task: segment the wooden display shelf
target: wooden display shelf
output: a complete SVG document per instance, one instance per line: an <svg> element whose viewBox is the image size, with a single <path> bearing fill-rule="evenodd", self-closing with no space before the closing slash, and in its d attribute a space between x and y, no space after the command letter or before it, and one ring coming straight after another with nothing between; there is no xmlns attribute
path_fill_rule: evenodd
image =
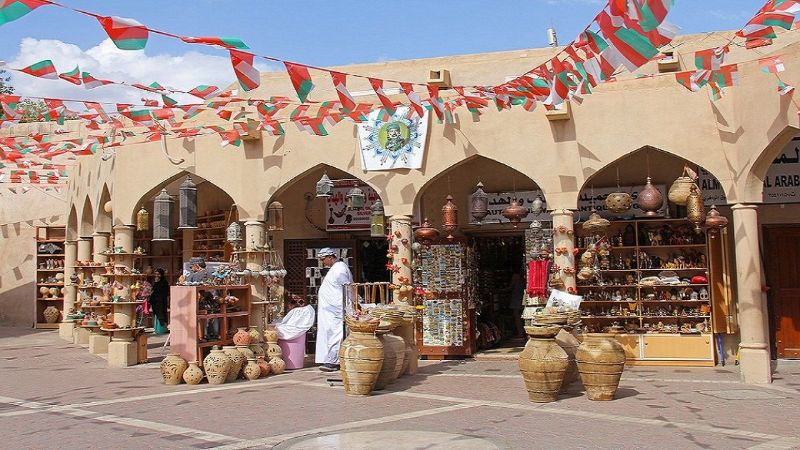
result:
<svg viewBox="0 0 800 450"><path fill-rule="evenodd" d="M680 315L676 316L672 315L668 316L648 315L642 315L641 318L646 319L674 319L678 320L701 319L708 319L712 317L709 315L700 316L684 315Z"/></svg>
<svg viewBox="0 0 800 450"><path fill-rule="evenodd" d="M222 238L209 238L197 239L193 239L194 242L198 242L213 241L225 241L226 238L224 237L220 237Z"/></svg>
<svg viewBox="0 0 800 450"><path fill-rule="evenodd" d="M637 288L641 285L578 285L577 288Z"/></svg>
<svg viewBox="0 0 800 450"><path fill-rule="evenodd" d="M192 250L193 253L224 253L224 250L222 249L218 249L220 250Z"/></svg>
<svg viewBox="0 0 800 450"><path fill-rule="evenodd" d="M123 302L101 302L101 305L128 305L132 304L135 305L142 304L145 302L143 301L125 301Z"/></svg>
<svg viewBox="0 0 800 450"><path fill-rule="evenodd" d="M643 303L650 304L669 303L709 303L711 300L683 300L677 299L679 300L642 300L638 302Z"/></svg>
<svg viewBox="0 0 800 450"><path fill-rule="evenodd" d="M696 268L662 268L640 269L635 270L650 272L654 271L658 272L665 271L676 271L674 272L683 271L706 271L709 269L706 267L698 267Z"/></svg>
<svg viewBox="0 0 800 450"><path fill-rule="evenodd" d="M55 254L37 253L37 257L63 257L66 255L63 253Z"/></svg>
<svg viewBox="0 0 800 450"><path fill-rule="evenodd" d="M63 301L64 299L63 297L59 297L53 298L47 297L49 298L37 298L38 301Z"/></svg>
<svg viewBox="0 0 800 450"><path fill-rule="evenodd" d="M62 268L50 269L40 269L36 268L37 272L63 272L64 269Z"/></svg>
<svg viewBox="0 0 800 450"><path fill-rule="evenodd" d="M59 287L63 287L66 285L63 283L37 283L37 286L44 286Z"/></svg>
<svg viewBox="0 0 800 450"><path fill-rule="evenodd" d="M36 239L36 242L41 243L62 243L62 245L65 241L64 237L60 239Z"/></svg>
<svg viewBox="0 0 800 450"><path fill-rule="evenodd" d="M649 285L645 284L643 285L639 285L640 288L661 288L665 287L672 288L680 288L693 287L697 286L700 287L704 286L708 286L708 283L700 283L696 284L672 284L674 285L666 284L659 284Z"/></svg>
<svg viewBox="0 0 800 450"><path fill-rule="evenodd" d="M634 315L630 315L632 316L581 316L581 319L637 319L642 318L642 316Z"/></svg>
<svg viewBox="0 0 800 450"><path fill-rule="evenodd" d="M249 316L251 312L245 311L240 312L224 313L202 314L197 315L198 320L217 318L228 317L240 317Z"/></svg>
<svg viewBox="0 0 800 450"><path fill-rule="evenodd" d="M648 250L659 249L672 249L695 248L705 248L707 244L670 244L666 245L641 245L637 247L640 249ZM631 248L636 248L635 246Z"/></svg>
<svg viewBox="0 0 800 450"><path fill-rule="evenodd" d="M110 307L108 306L99 305L91 306L93 305L89 305L85 306L78 306L79 308L84 309L110 309Z"/></svg>
<svg viewBox="0 0 800 450"><path fill-rule="evenodd" d="M113 252L111 253L103 252L98 255L109 257L118 256L126 256L143 257L148 255L144 253L122 252Z"/></svg>
<svg viewBox="0 0 800 450"><path fill-rule="evenodd" d="M203 216L198 216L197 219L199 221L208 221L212 219L225 219L227 213L221 213Z"/></svg>
<svg viewBox="0 0 800 450"><path fill-rule="evenodd" d="M108 332L130 332L134 331L143 330L146 328L142 327L120 328L106 328L100 327L101 331Z"/></svg>

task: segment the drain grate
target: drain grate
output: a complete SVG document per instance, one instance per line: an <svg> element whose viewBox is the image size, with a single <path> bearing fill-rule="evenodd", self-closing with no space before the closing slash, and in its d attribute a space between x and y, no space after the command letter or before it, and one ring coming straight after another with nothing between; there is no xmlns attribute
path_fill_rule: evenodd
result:
<svg viewBox="0 0 800 450"><path fill-rule="evenodd" d="M747 389L733 389L731 390L702 390L697 392L706 395L727 400L758 400L781 399L786 398L786 397L759 390Z"/></svg>

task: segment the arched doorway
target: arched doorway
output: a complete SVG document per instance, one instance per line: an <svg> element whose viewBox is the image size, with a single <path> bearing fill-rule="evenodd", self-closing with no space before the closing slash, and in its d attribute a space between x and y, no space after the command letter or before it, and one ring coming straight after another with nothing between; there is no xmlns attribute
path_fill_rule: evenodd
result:
<svg viewBox="0 0 800 450"><path fill-rule="evenodd" d="M81 216L79 224L79 237L84 238L91 238L95 230L94 227L94 219L95 213L94 208L88 197L84 199Z"/></svg>
<svg viewBox="0 0 800 450"><path fill-rule="evenodd" d="M95 231L109 233L112 231L112 220L113 216L111 206L111 198L110 191L107 185L104 185L103 188L99 203L98 202L99 207L97 213L97 217L95 221Z"/></svg>
<svg viewBox="0 0 800 450"><path fill-rule="evenodd" d="M526 231L533 220L549 223L550 217L546 212L546 200L537 183L526 175L503 163L481 156L475 156L453 166L430 180L418 192L415 204L416 221L423 221L427 217L441 232L439 240L429 247L420 247L415 255L414 282L419 288L431 293L421 300L423 308L423 322L437 325L422 328L419 337L423 343L421 354L469 355L478 350L495 348L516 349L524 345L522 312L524 305L524 282L527 262L535 258L539 238ZM479 182L488 196L488 213L479 224L471 214L471 196L476 190ZM452 232L452 240L443 228L443 208L449 196L457 208L458 228ZM502 212L515 201L525 212L518 224L513 224Z"/></svg>

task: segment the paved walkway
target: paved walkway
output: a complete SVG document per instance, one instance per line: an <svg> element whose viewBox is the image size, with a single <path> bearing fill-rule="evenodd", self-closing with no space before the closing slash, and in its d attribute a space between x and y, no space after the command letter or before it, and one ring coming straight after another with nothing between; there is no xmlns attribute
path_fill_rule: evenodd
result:
<svg viewBox="0 0 800 450"><path fill-rule="evenodd" d="M419 375L402 378L387 390L366 398L346 397L340 386L329 386L323 373L311 368L251 382L242 381L218 386L162 385L157 362L126 369L106 369L104 360L59 339L56 333L0 327L0 437L3 448L169 448L392 449L451 449L596 448L661 449L665 448L776 449L800 448L800 364L782 363L771 386L753 386L740 384L736 367L683 369L642 367L626 369L617 400L610 402L589 402L575 384L556 404L531 404L514 361L422 361ZM157 356L161 347L154 341L150 355Z"/></svg>

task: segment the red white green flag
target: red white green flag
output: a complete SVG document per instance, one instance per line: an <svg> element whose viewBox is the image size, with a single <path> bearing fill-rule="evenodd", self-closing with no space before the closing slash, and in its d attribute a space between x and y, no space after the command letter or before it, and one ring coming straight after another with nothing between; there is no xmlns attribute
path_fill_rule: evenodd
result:
<svg viewBox="0 0 800 450"><path fill-rule="evenodd" d="M708 83L712 75L712 71L708 70L700 70L696 71L687 71L675 73L676 81L687 89L693 92L699 91L704 86Z"/></svg>
<svg viewBox="0 0 800 450"><path fill-rule="evenodd" d="M218 94L220 90L217 86L209 85L200 85L187 92L192 95L203 99L204 100L208 100L212 98Z"/></svg>
<svg viewBox="0 0 800 450"><path fill-rule="evenodd" d="M344 111L348 113L352 112L356 107L356 103L346 86L346 74L332 71L330 73L332 80L332 82L336 90Z"/></svg>
<svg viewBox="0 0 800 450"><path fill-rule="evenodd" d="M244 50L249 48L241 39L233 37L216 37L212 36L198 37L191 37L183 36L179 38L184 42L191 43L220 46L224 48Z"/></svg>
<svg viewBox="0 0 800 450"><path fill-rule="evenodd" d="M400 83L401 88L406 95L410 103L411 108L415 111L418 117L424 117L424 109L421 98L418 93L413 90L413 84L405 82Z"/></svg>
<svg viewBox="0 0 800 450"><path fill-rule="evenodd" d="M56 69L51 60L44 60L33 64L20 70L22 72L36 77L48 79L58 79L58 75Z"/></svg>
<svg viewBox="0 0 800 450"><path fill-rule="evenodd" d="M439 95L439 88L440 87L428 84L427 88L429 95L429 99L428 99L432 109L440 121L444 120L445 106L442 100Z"/></svg>
<svg viewBox="0 0 800 450"><path fill-rule="evenodd" d="M20 18L37 8L51 3L49 1L41 0L0 0L0 26Z"/></svg>
<svg viewBox="0 0 800 450"><path fill-rule="evenodd" d="M697 51L695 54L695 65L698 70L718 70L724 62L725 56L729 51L729 47L727 46L714 48Z"/></svg>
<svg viewBox="0 0 800 450"><path fill-rule="evenodd" d="M237 78L243 90L248 91L255 89L260 85L260 73L254 66L254 54L231 49L229 51L233 68Z"/></svg>
<svg viewBox="0 0 800 450"><path fill-rule="evenodd" d="M791 29L792 23L794 19L794 13L786 11L765 11L758 14L749 21L741 30L736 33L738 36L747 38L754 34L758 33L765 29L776 26L787 30Z"/></svg>
<svg viewBox="0 0 800 450"><path fill-rule="evenodd" d="M86 72L82 72L81 77L83 84L84 88L91 89L110 84L116 84L115 82L108 80L94 78L90 73Z"/></svg>
<svg viewBox="0 0 800 450"><path fill-rule="evenodd" d="M766 73L774 73L776 74L785 71L785 66L783 62L779 57L775 56L770 56L759 59L759 65L762 71Z"/></svg>
<svg viewBox="0 0 800 450"><path fill-rule="evenodd" d="M625 66L628 70L632 72L645 64L658 54L658 50L654 46L647 37L632 29L622 27L614 26L610 17L606 12L601 12L597 17L597 21L606 39L610 41L611 47L603 52L609 54L605 57L616 67L620 64Z"/></svg>
<svg viewBox="0 0 800 450"><path fill-rule="evenodd" d="M385 93L383 89L383 80L374 78L368 78L369 81L381 103L386 110L390 115L393 115L395 111L395 105L388 97Z"/></svg>
<svg viewBox="0 0 800 450"><path fill-rule="evenodd" d="M307 67L305 66L287 62L284 63L288 74L291 80L293 86L301 102L305 103L310 93L315 88Z"/></svg>
<svg viewBox="0 0 800 450"><path fill-rule="evenodd" d="M80 70L77 65L74 70L60 74L58 77L73 84L78 85L82 84L81 74Z"/></svg>
<svg viewBox="0 0 800 450"><path fill-rule="evenodd" d="M133 19L114 16L97 16L98 20L110 38L119 49L126 50L141 50L145 48L148 38L148 30L144 25Z"/></svg>
<svg viewBox="0 0 800 450"><path fill-rule="evenodd" d="M778 90L779 94L783 96L791 94L794 90L794 86L790 85L787 84L780 80L778 80Z"/></svg>

